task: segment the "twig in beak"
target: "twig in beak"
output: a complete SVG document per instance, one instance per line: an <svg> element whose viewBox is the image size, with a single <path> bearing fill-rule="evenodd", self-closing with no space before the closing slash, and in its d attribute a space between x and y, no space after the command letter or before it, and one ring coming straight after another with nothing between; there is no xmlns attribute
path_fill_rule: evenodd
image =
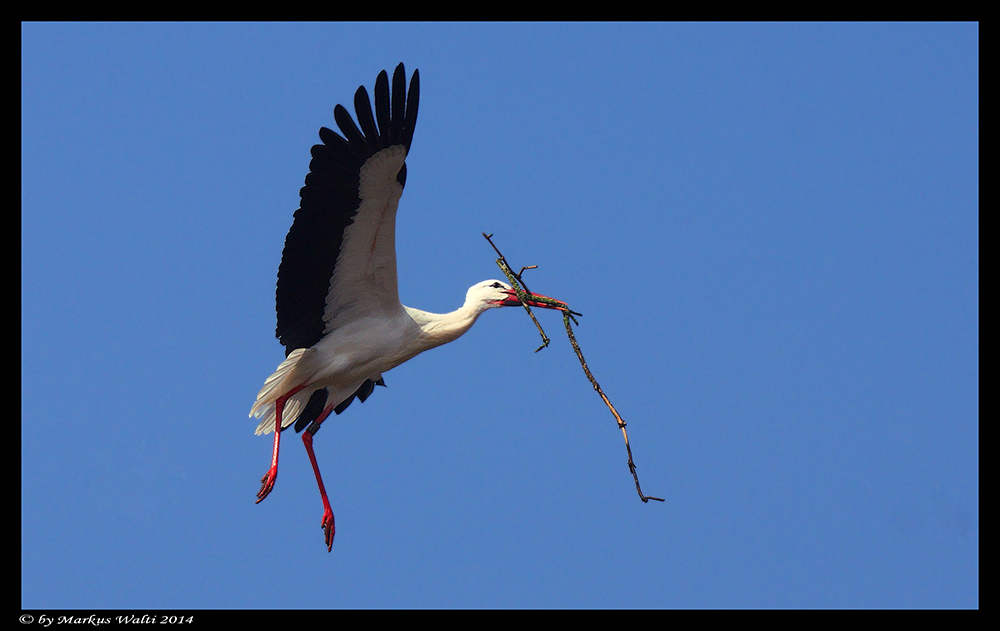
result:
<svg viewBox="0 0 1000 631"><path fill-rule="evenodd" d="M496 262L507 277L510 283L522 305L535 324L541 336L543 341L542 345L535 350L536 353L546 347L550 342L539 322L534 316L528 303L528 297L531 293L521 278L520 273L515 274L507 263L505 258L496 246L491 240L492 234L488 235L484 232L483 235L491 245L497 253L499 257ZM521 269L521 273L527 269L534 269L538 266L528 266Z"/></svg>

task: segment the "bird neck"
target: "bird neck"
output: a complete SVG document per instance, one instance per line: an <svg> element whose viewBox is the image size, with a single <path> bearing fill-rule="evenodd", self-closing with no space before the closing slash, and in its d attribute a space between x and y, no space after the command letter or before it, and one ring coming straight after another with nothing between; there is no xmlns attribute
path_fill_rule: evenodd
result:
<svg viewBox="0 0 1000 631"><path fill-rule="evenodd" d="M469 330L481 314L490 307L480 302L467 300L461 308L448 313L440 314L425 312L411 308L407 308L410 315L420 327L429 344L429 348L453 341Z"/></svg>

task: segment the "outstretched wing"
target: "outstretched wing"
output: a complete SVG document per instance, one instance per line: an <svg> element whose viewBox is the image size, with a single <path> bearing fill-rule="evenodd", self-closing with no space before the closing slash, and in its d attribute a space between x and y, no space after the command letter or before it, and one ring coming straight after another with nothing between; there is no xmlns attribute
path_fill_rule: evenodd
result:
<svg viewBox="0 0 1000 631"><path fill-rule="evenodd" d="M354 97L357 125L343 106L337 105L333 114L343 136L325 127L318 132L323 144L313 146L309 173L300 192L301 201L285 241L276 287L277 335L288 356L294 349L311 347L342 323L365 314L390 313L402 309L398 297L394 238L396 209L406 178L405 159L412 141L419 99L419 73L414 70L407 93L405 72L402 62L394 70L391 91L387 74L384 70L376 77L374 114L367 91L361 85Z"/></svg>

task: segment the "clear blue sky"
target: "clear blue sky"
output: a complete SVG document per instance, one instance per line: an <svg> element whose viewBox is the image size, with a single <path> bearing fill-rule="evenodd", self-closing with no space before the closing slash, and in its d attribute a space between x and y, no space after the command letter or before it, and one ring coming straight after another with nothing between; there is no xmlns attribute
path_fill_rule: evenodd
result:
<svg viewBox="0 0 1000 631"><path fill-rule="evenodd" d="M436 24L23 24L21 46L21 454L22 606L34 608L567 607L979 607L979 27L975 24L832 25ZM247 415L258 389L284 356L274 334L274 282L283 242L320 126L333 126L332 108L399 62L422 73L420 110L398 222L399 291L405 304L436 312L457 308L470 284L501 276L481 231L493 232L513 265L540 265L527 277L533 290L565 300L584 315L577 336L596 377L626 419L644 491L667 502L642 504L636 495L615 421L587 382L554 313L540 314L554 344L536 355L537 332L522 311L488 312L468 335L387 373L388 387L324 425L315 443L338 523L332 554L322 544L320 498L299 437L285 441L276 490L260 506L253 503L272 448Z"/></svg>

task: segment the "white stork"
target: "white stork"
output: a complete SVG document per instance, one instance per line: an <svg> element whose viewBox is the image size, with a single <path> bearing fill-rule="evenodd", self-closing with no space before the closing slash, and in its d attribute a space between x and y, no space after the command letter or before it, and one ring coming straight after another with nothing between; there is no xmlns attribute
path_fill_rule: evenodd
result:
<svg viewBox="0 0 1000 631"><path fill-rule="evenodd" d="M275 433L271 466L263 479L257 502L269 495L276 481L281 431L294 423L296 432L306 429L302 439L313 468L324 506L322 526L329 551L335 534L334 518L312 447L313 436L332 411L339 415L356 398L364 402L377 385L385 385L382 374L428 349L456 340L489 308L522 305L513 289L498 280L486 280L469 289L463 306L448 314L434 314L401 305L398 297L395 246L395 215L407 174L405 162L413 136L419 99L419 74L414 70L407 93L403 63L394 70L391 93L387 73L383 70L376 79L374 116L366 88L359 87L354 98L359 128L344 107L337 104L333 115L344 137L325 127L318 131L323 144L315 145L300 204L287 235L278 272L276 293L277 337L285 347L286 358L265 382L249 414L260 419L256 434ZM552 304L527 300L530 306L556 308Z"/></svg>

